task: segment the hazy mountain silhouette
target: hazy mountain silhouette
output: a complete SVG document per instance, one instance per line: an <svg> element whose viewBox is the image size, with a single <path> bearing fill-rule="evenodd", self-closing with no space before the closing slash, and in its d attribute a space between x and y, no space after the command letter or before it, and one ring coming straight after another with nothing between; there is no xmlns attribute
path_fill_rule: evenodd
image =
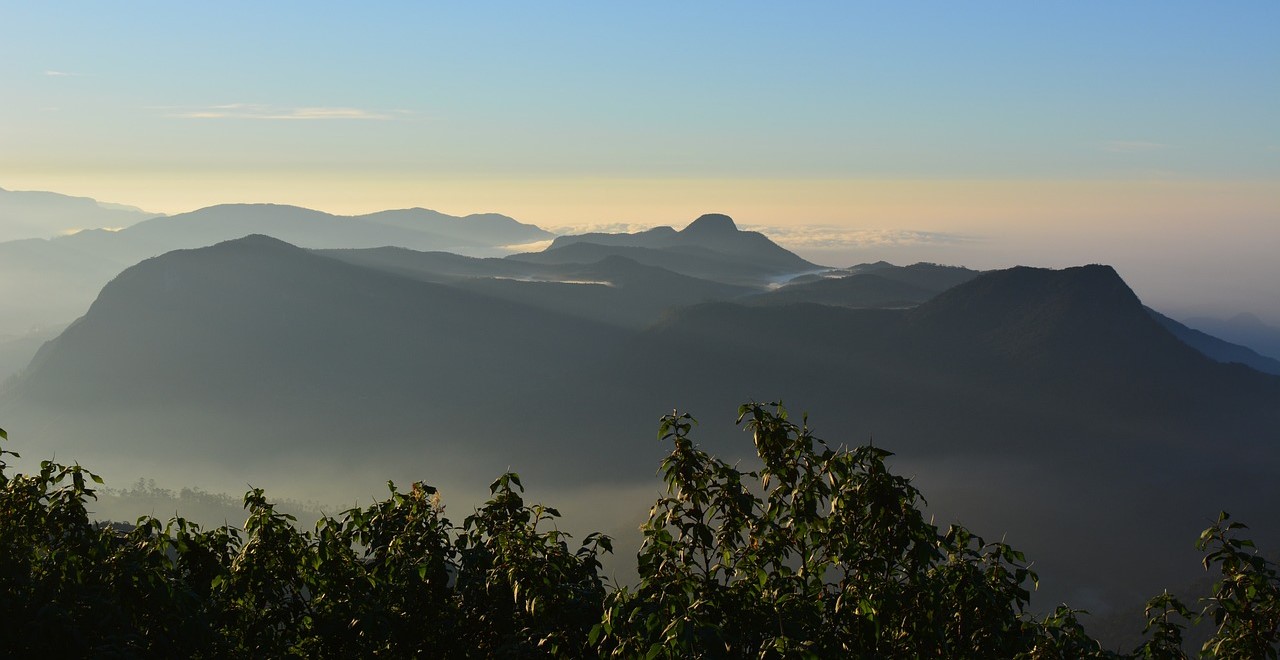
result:
<svg viewBox="0 0 1280 660"><path fill-rule="evenodd" d="M0 337L0 384L7 380L11 375L27 367L32 358L43 344L59 335L63 328L53 327L51 328L34 329L30 332L21 335Z"/></svg>
<svg viewBox="0 0 1280 660"><path fill-rule="evenodd" d="M461 250L524 243L551 238L551 233L497 214L478 214L459 218L424 209L388 211L359 216L340 216L298 207L269 204L226 204L140 223L118 233L129 245L121 249L142 249L147 257L175 249L201 247L255 233L267 235L307 248L350 248L396 246L420 250Z"/></svg>
<svg viewBox="0 0 1280 660"><path fill-rule="evenodd" d="M428 233L455 241L462 245L475 245L487 247L524 244L553 238L554 234L533 225L519 222L507 216L495 213L470 214L462 217L452 216L428 209L414 208L382 211L357 217L364 221ZM396 243L407 247L414 246ZM437 246L430 249L441 249Z"/></svg>
<svg viewBox="0 0 1280 660"><path fill-rule="evenodd" d="M359 248L391 245L421 250L447 250L496 254L499 246L548 239L553 234L495 213L455 217L423 209L388 211L361 216L341 216L290 206L263 204L228 204L138 222L118 231L90 230L61 238L0 242L0 301L5 308L0 320L0 335L24 332L32 325L64 324L80 315L110 278L141 260L174 250L202 247L256 233L268 235L308 248Z"/></svg>
<svg viewBox="0 0 1280 660"><path fill-rule="evenodd" d="M64 325L83 313L105 283L129 265L82 247L79 241L69 242L74 236L51 240L27 239L0 243L0 336L25 334L38 327L53 325Z"/></svg>
<svg viewBox="0 0 1280 660"><path fill-rule="evenodd" d="M128 206L101 203L86 197L77 197L42 191L11 191L0 188L0 242L34 238L49 238L78 230L107 227L116 228L128 226L159 215Z"/></svg>
<svg viewBox="0 0 1280 660"><path fill-rule="evenodd" d="M519 396L533 385L556 389L573 363L564 352L569 345L586 354L599 354L620 340L608 326L454 288L405 278L323 257L264 236L253 236L203 249L174 252L142 262L110 282L88 313L42 350L11 389L6 428L17 427L39 408L54 413L58 435L85 450L224 466L255 458L267 461L302 452L340 461L361 458L375 445L381 454L428 451L441 457L457 448L485 468L481 455L499 448L467 444L519 426L525 412ZM502 447L502 460L511 460L513 447ZM354 445L342 435L344 431L362 439Z"/></svg>
<svg viewBox="0 0 1280 660"><path fill-rule="evenodd" d="M922 262L906 266L898 266L883 261L870 264L860 264L844 270L853 275L868 274L938 292L948 289L971 280L978 276L980 272L969 268Z"/></svg>
<svg viewBox="0 0 1280 660"><path fill-rule="evenodd" d="M1199 330L1233 343L1245 346L1267 357L1280 360L1280 328L1266 324L1256 316L1248 313L1241 313L1227 319L1204 317L1185 318L1184 323L1191 328Z"/></svg>
<svg viewBox="0 0 1280 660"><path fill-rule="evenodd" d="M1240 363L1265 373L1280 375L1280 361L1260 354L1250 348L1223 340L1201 331L1189 327L1153 310L1148 307L1148 311L1156 321L1185 343L1218 362Z"/></svg>
<svg viewBox="0 0 1280 660"><path fill-rule="evenodd" d="M513 255L509 259L545 264L592 263L613 255L626 257L634 261L694 277L742 285L757 285L773 281L782 276L824 269L779 246L758 232L738 230L731 218L721 214L708 214L699 217L680 232L666 226L632 234L608 234L596 233L558 237L544 252Z"/></svg>

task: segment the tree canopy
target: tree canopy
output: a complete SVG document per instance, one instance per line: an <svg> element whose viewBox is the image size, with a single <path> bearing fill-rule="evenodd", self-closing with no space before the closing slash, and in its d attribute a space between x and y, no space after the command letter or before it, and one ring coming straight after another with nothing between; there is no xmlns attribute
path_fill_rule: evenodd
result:
<svg viewBox="0 0 1280 660"><path fill-rule="evenodd" d="M87 507L102 479L81 466L44 461L36 474L13 473L0 449L0 632L5 654L16 656L361 657L608 657L630 658L1015 657L1040 658L1125 657L1088 636L1076 610L1064 605L1039 618L1028 609L1037 578L1021 551L955 526L942 530L924 517L921 492L885 465L891 453L877 446L833 447L813 435L805 419L794 423L780 404L741 405L737 421L751 432L762 467L746 472L700 450L691 437L696 422L688 413L663 416L658 436L673 447L659 469L667 490L649 512L637 561L638 583L609 586L600 576L601 555L612 550L609 537L592 533L576 544L555 526L558 510L525 501L519 475L506 473L490 485L491 498L458 524L446 518L437 489L418 482L403 491L389 481L387 498L319 521L312 530L300 530L292 516L278 512L260 488L245 493L245 524L205 529L180 517L111 524L92 521ZM1130 657L1185 658L1184 631L1203 619L1215 630L1199 652L1207 658L1276 658L1280 634L1280 576L1225 513L1198 540L1206 568L1221 575L1197 612L1167 592L1148 601L1145 639Z"/></svg>

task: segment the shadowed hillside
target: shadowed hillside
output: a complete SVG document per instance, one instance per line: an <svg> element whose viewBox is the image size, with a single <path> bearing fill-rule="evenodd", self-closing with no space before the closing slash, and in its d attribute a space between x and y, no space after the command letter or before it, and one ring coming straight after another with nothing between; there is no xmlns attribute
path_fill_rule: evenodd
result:
<svg viewBox="0 0 1280 660"><path fill-rule="evenodd" d="M686 276L658 267L641 264L626 257L611 255L591 263L539 264L509 259L478 259L437 252L423 253L394 248L322 251L325 256L425 281L444 283L488 296L520 302L596 321L637 329L647 326L667 309L696 303L737 298L754 293L757 289Z"/></svg>
<svg viewBox="0 0 1280 660"><path fill-rule="evenodd" d="M589 320L593 304L603 319L631 304L653 311L662 294L726 294L725 286L666 272L616 256L594 263L540 264L536 282L465 277L507 264L392 251L315 253L255 235L204 249L174 252L132 267L106 287L87 315L51 343L0 399L8 427L49 450L192 479L251 479L285 483L281 494L307 499L306 481L329 479L325 492L364 494L367 475L467 479L510 467L593 500L569 505L585 512L647 493L656 446L642 429L662 410L728 411L743 399L799 401L823 412L823 435L892 444L898 465L943 502L932 513L1002 534L1040 559L1047 601L1067 600L1103 612L1116 603L1136 603L1172 580L1184 584L1195 553L1170 552L1223 507L1260 521L1280 503L1274 479L1280 422L1280 378L1205 358L1162 328L1110 267L1091 266L1055 271L1024 267L981 274L911 309L858 309L810 303L755 307L723 302L670 309L648 328ZM738 433L708 429L702 440L720 456L751 460L751 441ZM1274 530L1258 529L1259 540L1273 542ZM1121 574L1100 567L1132 565Z"/></svg>
<svg viewBox="0 0 1280 660"><path fill-rule="evenodd" d="M1187 347L1154 322L1110 267L1086 267L1061 271L1021 268L985 274L911 310L854 310L812 305L747 308L725 304L688 308L647 332L632 349L633 360L606 369L635 373L641 402L656 408L679 401L695 410L723 408L736 395L802 401L813 410L829 410L822 428L893 444L903 465L944 502L964 502L936 510L939 515L1006 531L1011 539L1036 550L1045 565L1074 566L1057 575L1047 569L1045 588L1060 599L1068 588L1096 609L1134 597L1177 566L1176 538L1223 508L1238 507L1259 516L1280 502L1280 492L1268 476L1276 467L1280 430L1280 380L1237 365L1218 364ZM1088 567L1100 565L1110 550L1093 544L1097 538L1122 538L1145 563L1101 583ZM717 451L733 456L736 439L715 437ZM1219 496L1211 505L1201 496L1207 491Z"/></svg>
<svg viewBox="0 0 1280 660"><path fill-rule="evenodd" d="M557 389L575 364L562 353L570 345L588 355L603 352L618 341L616 333L602 325L445 286L407 279L325 258L267 237L254 236L199 250L174 252L142 263L113 279L86 315L42 350L16 386L17 399L55 412L62 440L75 438L81 446L115 453L233 465L249 458L283 458L300 451L330 459L364 457L373 441L382 451L462 451L469 456L498 449L472 442L518 426L525 409L520 400L530 387ZM20 406L8 407L19 421L26 417ZM503 447L501 460L511 460L511 448Z"/></svg>

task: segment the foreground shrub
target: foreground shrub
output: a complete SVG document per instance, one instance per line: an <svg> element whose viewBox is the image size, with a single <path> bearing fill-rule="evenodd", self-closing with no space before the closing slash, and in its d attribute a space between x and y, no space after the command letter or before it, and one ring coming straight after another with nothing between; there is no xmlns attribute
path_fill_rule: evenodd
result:
<svg viewBox="0 0 1280 660"><path fill-rule="evenodd" d="M10 657L280 657L468 657L591 656L588 632L598 621L606 590L598 575L600 553L610 549L609 538L591 534L578 549L570 549L567 534L546 527L560 515L554 509L524 504L518 475L505 474L491 485L492 498L459 527L447 520L434 488L416 483L405 493L389 483L389 498L318 521L314 531L299 531L291 515L278 513L259 488L243 498L248 516L241 530L226 526L207 531L179 517L166 524L146 516L127 529L90 522L86 507L101 479L80 467L44 462L38 474L10 476L2 453L0 465L0 654Z"/></svg>
<svg viewBox="0 0 1280 660"><path fill-rule="evenodd" d="M1064 606L1039 619L1027 611L1036 579L1023 554L1002 543L990 543L958 526L942 531L924 519L920 491L884 465L890 453L877 447L831 448L779 406L751 403L740 407L738 421L750 431L763 467L754 472L740 470L699 450L690 438L694 419L677 413L663 417L658 436L674 446L659 468L667 489L648 514L634 586L607 589L599 577L601 553L611 551L610 538L592 533L574 550L555 525L556 509L524 503L519 475L507 473L490 485L491 498L458 526L446 518L435 488L416 482L405 493L389 482L387 499L322 520L305 532L255 488L244 495L245 525L206 530L177 516L166 524L147 516L130 525L91 523L86 507L101 479L83 468L44 461L36 474L11 474L0 449L0 654L11 657L532 657L983 657L1073 658L1115 657L1087 635L1074 609ZM1199 538L1205 566L1222 574L1198 615L1168 592L1148 602L1146 638L1133 657L1183 659L1185 628L1207 619L1216 627L1201 655L1222 658L1277 658L1280 622L1280 574L1237 533L1245 527L1225 514Z"/></svg>
<svg viewBox="0 0 1280 660"><path fill-rule="evenodd" d="M883 462L891 453L873 446L835 450L813 436L806 424L795 425L781 408L748 403L739 410L739 420L750 430L763 465L759 472L744 472L697 449L688 437L694 422L688 415L670 415L663 419L660 434L675 446L660 468L668 494L657 502L643 528L645 540L639 555L639 584L613 592L599 631L605 650L617 657L1012 657L1019 654L1077 656L1101 652L1069 615L1057 614L1038 622L1025 614L1035 576L1021 553L1002 543L989 543L958 526L942 532L923 518L920 494L907 479L890 473Z"/></svg>

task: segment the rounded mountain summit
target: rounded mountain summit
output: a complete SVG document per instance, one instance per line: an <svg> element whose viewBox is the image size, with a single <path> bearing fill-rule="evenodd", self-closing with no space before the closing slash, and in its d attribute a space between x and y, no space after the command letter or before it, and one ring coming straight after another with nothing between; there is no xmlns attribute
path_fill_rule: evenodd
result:
<svg viewBox="0 0 1280 660"><path fill-rule="evenodd" d="M715 236L715 235L728 236L738 233L738 228L730 216L718 213L708 213L700 216L679 233L686 235Z"/></svg>

